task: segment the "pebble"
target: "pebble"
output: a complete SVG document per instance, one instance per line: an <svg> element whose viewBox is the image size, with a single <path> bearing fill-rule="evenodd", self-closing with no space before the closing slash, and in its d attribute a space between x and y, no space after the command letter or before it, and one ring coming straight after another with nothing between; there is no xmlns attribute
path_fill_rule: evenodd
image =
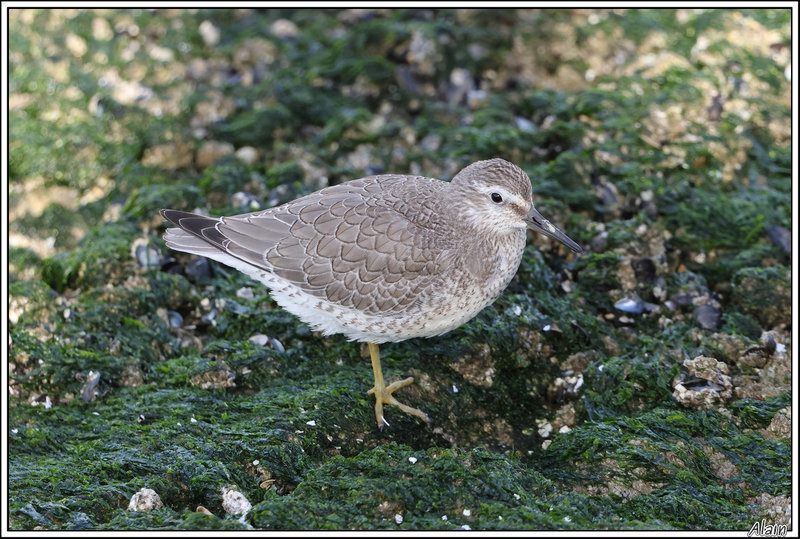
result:
<svg viewBox="0 0 800 539"><path fill-rule="evenodd" d="M222 506L226 513L234 515L239 515L246 514L252 507L252 505L242 493L231 487L227 487L223 489L222 498Z"/></svg>
<svg viewBox="0 0 800 539"><path fill-rule="evenodd" d="M207 258L197 258L188 263L185 270L186 275L196 279L211 277L211 267Z"/></svg>
<svg viewBox="0 0 800 539"><path fill-rule="evenodd" d="M257 149L251 146L243 146L235 152L236 157L245 163L249 165L253 165L258 161L259 157L259 153Z"/></svg>
<svg viewBox="0 0 800 539"><path fill-rule="evenodd" d="M705 329L714 329L718 327L721 316L720 310L709 304L704 304L695 308L692 315L693 319L702 327Z"/></svg>
<svg viewBox="0 0 800 539"><path fill-rule="evenodd" d="M287 19L278 19L272 23L269 27L270 32L277 37L285 39L288 38L295 38L299 33L299 29L295 23Z"/></svg>
<svg viewBox="0 0 800 539"><path fill-rule="evenodd" d="M96 388L99 382L100 378L100 372L90 371L88 375L87 379L81 391L81 397L84 402L90 402L97 395Z"/></svg>
<svg viewBox="0 0 800 539"><path fill-rule="evenodd" d="M168 311L166 312L168 323L170 328L175 329L182 327L184 319L182 315L175 311Z"/></svg>
<svg viewBox="0 0 800 539"><path fill-rule="evenodd" d="M220 37L220 31L214 24L207 20L199 24L198 30L206 46L213 47L219 43Z"/></svg>
<svg viewBox="0 0 800 539"><path fill-rule="evenodd" d="M268 345L275 350L284 353L285 349L281 342L276 338L261 334L257 334L249 338L250 341L261 346L266 346Z"/></svg>
<svg viewBox="0 0 800 539"><path fill-rule="evenodd" d="M163 507L163 503L158 495L154 490L147 488L142 488L131 497L128 508L128 511L141 512L148 512L154 509Z"/></svg>
<svg viewBox="0 0 800 539"><path fill-rule="evenodd" d="M131 249L131 254L136 260L141 267L146 267L160 266L164 257L160 251L154 247L150 246L148 238L137 238L133 243Z"/></svg>
<svg viewBox="0 0 800 539"><path fill-rule="evenodd" d="M791 255L791 231L782 226L766 226L765 230L773 244L777 246L786 254Z"/></svg>

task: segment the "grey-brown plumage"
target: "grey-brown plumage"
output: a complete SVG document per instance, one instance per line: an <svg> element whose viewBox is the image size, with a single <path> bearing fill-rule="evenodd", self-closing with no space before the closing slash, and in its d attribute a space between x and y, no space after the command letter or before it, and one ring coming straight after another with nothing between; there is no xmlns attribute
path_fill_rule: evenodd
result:
<svg viewBox="0 0 800 539"><path fill-rule="evenodd" d="M179 227L168 230L165 239L170 248L209 257L234 267L268 285L276 302L324 334L342 333L349 338L373 344L442 334L466 322L498 297L516 272L524 249L526 226L538 231L579 252L581 248L552 225L532 207L530 179L519 167L501 159L476 162L462 170L450 183L418 176L386 175L368 177L323 189L275 208L232 217L210 218L176 210L161 210L162 216ZM421 417L425 414L395 402L389 391L382 400ZM376 405L379 426L385 422ZM376 388L383 384L378 382L379 359L376 372ZM376 368L377 345L372 356Z"/></svg>

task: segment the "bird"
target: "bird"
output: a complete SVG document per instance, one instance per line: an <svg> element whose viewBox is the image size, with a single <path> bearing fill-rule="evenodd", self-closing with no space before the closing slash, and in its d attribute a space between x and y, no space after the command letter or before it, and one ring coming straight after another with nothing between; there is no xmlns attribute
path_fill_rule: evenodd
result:
<svg viewBox="0 0 800 539"><path fill-rule="evenodd" d="M540 214L533 205L531 179L522 169L502 158L474 162L458 172L449 182L417 175L381 174L332 185L283 204L263 210L233 216L211 217L173 209L160 209L161 217L175 225L163 234L168 248L206 257L236 269L267 286L275 302L323 335L343 334L348 340L368 343L375 385L366 393L375 396L374 410L378 429L388 426L383 405L391 405L429 424L431 420L424 411L399 402L393 393L413 383L413 376L387 385L382 374L379 344L441 335L466 323L498 298L518 270L526 243L526 229L532 229L580 254L582 248Z"/></svg>

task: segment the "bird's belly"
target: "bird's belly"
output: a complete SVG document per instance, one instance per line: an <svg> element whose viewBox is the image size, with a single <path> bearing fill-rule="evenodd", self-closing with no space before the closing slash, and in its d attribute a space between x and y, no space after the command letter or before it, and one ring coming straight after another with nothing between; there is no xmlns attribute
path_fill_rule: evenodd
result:
<svg viewBox="0 0 800 539"><path fill-rule="evenodd" d="M474 317L483 309L495 301L512 279L518 268L524 247L525 239L524 233L521 238L511 237L507 245L492 257L483 258L493 262L482 278L452 280L445 276L427 291L406 311L372 314L324 300L307 293L283 279L262 270L247 272L269 287L273 298L281 306L317 331L321 331L324 335L343 334L350 340L375 343L396 342L412 338L437 336L459 327Z"/></svg>

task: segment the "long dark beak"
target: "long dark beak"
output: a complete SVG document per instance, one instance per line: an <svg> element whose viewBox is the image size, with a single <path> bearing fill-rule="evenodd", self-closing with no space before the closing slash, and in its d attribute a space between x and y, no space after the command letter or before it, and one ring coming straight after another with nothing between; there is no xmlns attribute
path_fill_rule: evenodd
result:
<svg viewBox="0 0 800 539"><path fill-rule="evenodd" d="M545 219L533 206L527 216L523 219L529 228L542 234L558 241L577 253L581 253L583 250L580 246L552 224L546 219Z"/></svg>

